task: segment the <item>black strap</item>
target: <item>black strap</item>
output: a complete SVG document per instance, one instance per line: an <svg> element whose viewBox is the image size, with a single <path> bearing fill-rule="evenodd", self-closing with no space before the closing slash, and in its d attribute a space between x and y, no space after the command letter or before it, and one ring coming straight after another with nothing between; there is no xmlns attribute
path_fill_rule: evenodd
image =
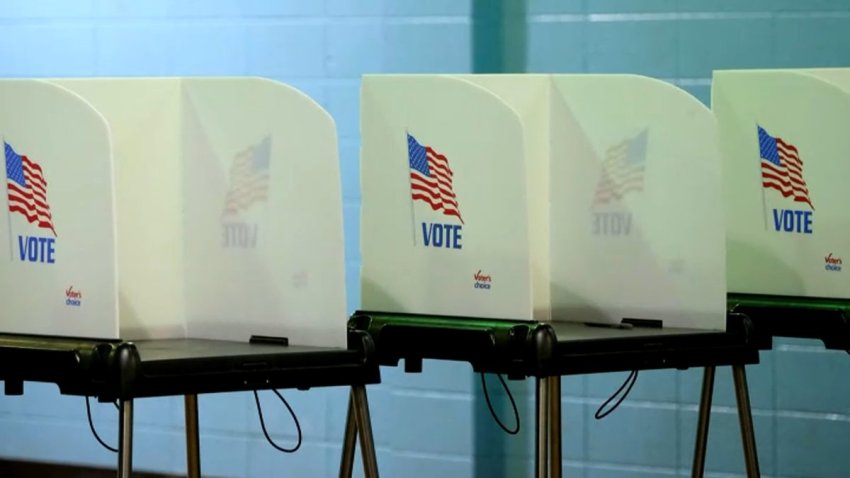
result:
<svg viewBox="0 0 850 478"><path fill-rule="evenodd" d="M293 448L284 448L275 443L268 433L264 419L258 393L255 389L253 392L258 412L259 419L264 436L272 447L284 453L292 453L298 450L302 443L302 432L298 418L287 401L278 390L272 389L272 390L283 403L289 412L294 422L297 432L297 441Z"/></svg>
<svg viewBox="0 0 850 478"><path fill-rule="evenodd" d="M638 370L633 370L629 375L624 382L611 397L610 397L599 407L594 415L594 416L598 421L606 417L615 410L616 410L629 394L637 380L638 376ZM604 410L606 406L618 397L620 395L616 402L610 409Z"/></svg>
<svg viewBox="0 0 850 478"><path fill-rule="evenodd" d="M502 422L496 413L491 402L484 373L480 373L483 392L490 412L497 424L507 433L511 435L515 435L519 433L520 429L520 419L517 406L513 396L506 382L501 374L497 374L498 379L500 380L509 399L514 413L516 425L514 429L508 429L506 425Z"/></svg>
<svg viewBox="0 0 850 478"><path fill-rule="evenodd" d="M117 453L118 449L110 446L103 441L97 432L94 426L92 418L90 402L90 396L85 396L86 409L89 426L92 433L100 445L106 449L112 452ZM115 404L117 409L117 402L116 404Z"/></svg>

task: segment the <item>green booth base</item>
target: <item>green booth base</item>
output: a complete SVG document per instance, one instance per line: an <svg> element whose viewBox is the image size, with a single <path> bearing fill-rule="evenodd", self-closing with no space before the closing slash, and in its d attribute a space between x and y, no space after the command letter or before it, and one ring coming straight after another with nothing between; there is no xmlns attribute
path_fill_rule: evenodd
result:
<svg viewBox="0 0 850 478"><path fill-rule="evenodd" d="M367 332L374 340L379 364L387 366L396 366L403 361L407 372L421 372L423 359L432 359L469 362L475 372L506 374L511 379L654 369L682 369L697 367L758 363L758 350L753 346L751 336L753 328L747 316L739 313L728 313L726 331L636 326L628 327L612 327L576 322L541 322L521 320L505 320L363 311L357 311L349 321L349 331Z"/></svg>
<svg viewBox="0 0 850 478"><path fill-rule="evenodd" d="M403 359L405 371L413 373L422 372L422 359L432 359L469 362L475 372L504 374L513 379L522 379L526 377L539 375L552 355L556 341L553 329L548 324L523 320L507 320L358 311L351 318L348 323L349 331L366 332L375 342L377 360L383 366L397 366Z"/></svg>
<svg viewBox="0 0 850 478"><path fill-rule="evenodd" d="M753 328L753 337L757 346L761 349L772 349L774 337L808 338L821 340L827 349L850 350L850 299L817 298L769 295L729 293L727 299L727 307L730 312L744 314L751 320Z"/></svg>

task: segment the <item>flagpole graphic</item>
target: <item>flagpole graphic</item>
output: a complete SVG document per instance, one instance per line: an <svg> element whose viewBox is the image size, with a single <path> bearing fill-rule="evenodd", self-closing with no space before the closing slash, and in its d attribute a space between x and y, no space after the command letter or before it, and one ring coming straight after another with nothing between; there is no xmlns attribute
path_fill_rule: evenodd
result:
<svg viewBox="0 0 850 478"><path fill-rule="evenodd" d="M413 242L414 247L417 245L416 234L416 230L415 223L416 225L415 210L413 200L410 201L411 219L411 227ZM411 194L413 191L413 187L412 178L409 173L410 167L410 142L412 137L406 130L406 135L408 143L408 173L409 185L411 189Z"/></svg>
<svg viewBox="0 0 850 478"><path fill-rule="evenodd" d="M761 190L763 210L763 214L764 228L766 232L768 229L768 221L765 192L765 188L762 186ZM763 182L763 174L761 166L759 169L759 182ZM760 133L762 130L760 126L756 124L759 135L759 139L761 139ZM758 163L761 165L761 156ZM761 144L760 149L761 151Z"/></svg>
<svg viewBox="0 0 850 478"><path fill-rule="evenodd" d="M8 194L5 197L6 208L5 210L7 218L7 222L9 238L8 237L9 247L9 258L10 262L14 262L13 241L13 236L11 220L11 215L9 209L10 204ZM6 172L7 180L8 182L8 161L4 161L4 171ZM5 142L0 137L0 143L3 143L5 151Z"/></svg>

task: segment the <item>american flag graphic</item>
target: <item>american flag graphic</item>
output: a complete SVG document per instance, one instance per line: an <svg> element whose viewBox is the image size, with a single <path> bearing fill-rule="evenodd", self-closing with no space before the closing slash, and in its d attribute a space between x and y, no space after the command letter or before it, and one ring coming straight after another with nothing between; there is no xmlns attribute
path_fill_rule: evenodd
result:
<svg viewBox="0 0 850 478"><path fill-rule="evenodd" d="M9 211L18 213L25 217L29 223L34 223L40 228L49 229L56 237L56 233L53 223L47 196L47 184L41 166L24 155L18 155L10 144L4 142L5 158Z"/></svg>
<svg viewBox="0 0 850 478"><path fill-rule="evenodd" d="M456 195L453 190L453 172L446 157L438 153L429 146L423 146L412 135L407 134L409 158L411 195L413 201L419 200L427 204L435 211L441 211L444 216L455 216L463 223Z"/></svg>
<svg viewBox="0 0 850 478"><path fill-rule="evenodd" d="M225 201L224 216L238 215L240 211L246 210L252 205L267 199L269 180L270 148L270 137L266 137L257 144L248 148L236 154L230 172L230 185Z"/></svg>
<svg viewBox="0 0 850 478"><path fill-rule="evenodd" d="M798 149L791 144L784 141L780 138L771 136L762 127L758 125L758 134L761 163L762 184L764 188L771 188L780 192L784 198L793 197L794 201L808 204L810 208L814 210L806 183L803 177L803 163L800 158Z"/></svg>
<svg viewBox="0 0 850 478"><path fill-rule="evenodd" d="M605 158L601 165L602 171L594 195L593 206L599 206L622 199L626 193L643 190L645 164L647 141L647 129L643 131L633 138L629 138L609 148L606 152Z"/></svg>

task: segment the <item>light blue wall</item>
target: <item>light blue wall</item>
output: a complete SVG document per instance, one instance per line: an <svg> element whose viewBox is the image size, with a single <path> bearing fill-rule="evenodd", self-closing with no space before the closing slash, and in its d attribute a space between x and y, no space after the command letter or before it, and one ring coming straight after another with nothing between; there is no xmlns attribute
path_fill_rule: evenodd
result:
<svg viewBox="0 0 850 478"><path fill-rule="evenodd" d="M289 82L313 96L333 114L339 130L345 206L349 308L358 306L358 77L364 72L464 72L473 69L471 1L451 0L0 0L0 76L177 75L263 75ZM707 102L712 68L850 65L850 1L840 0L528 0L526 55L529 72L624 72L648 74L672 81ZM466 365L428 362L423 375L405 375L394 369L384 369L384 384L369 389L382 474L389 477L472 477L477 453L484 464L502 466L505 457L487 455L488 435L494 450L507 450L515 463L509 476L530 466L530 415L526 415L524 435L505 439L480 408L477 380ZM700 372L643 372L630 398L615 414L598 423L591 413L625 376L618 374L564 379L565 455L570 476L583 478L687 476L691 458ZM764 475L787 477L850 477L850 356L824 350L815 342L783 340L774 352L762 354L762 365L750 368L751 390ZM287 391L302 421L306 440L301 452L284 457L263 442L250 394L207 395L200 398L204 471L211 476L332 476L336 468L345 409L346 390ZM114 455L101 449L89 434L81 398L61 397L52 385L28 385L25 397L0 397L0 456L114 466ZM179 473L184 470L182 400L168 398L137 401L135 463L141 468ZM715 476L740 476L742 464L730 375L724 370L719 373L708 466ZM283 411L266 395L266 413L280 440L292 440L291 428ZM117 415L111 405L97 405L95 419L106 440L114 443ZM528 386L512 383L524 411L533 410Z"/></svg>

